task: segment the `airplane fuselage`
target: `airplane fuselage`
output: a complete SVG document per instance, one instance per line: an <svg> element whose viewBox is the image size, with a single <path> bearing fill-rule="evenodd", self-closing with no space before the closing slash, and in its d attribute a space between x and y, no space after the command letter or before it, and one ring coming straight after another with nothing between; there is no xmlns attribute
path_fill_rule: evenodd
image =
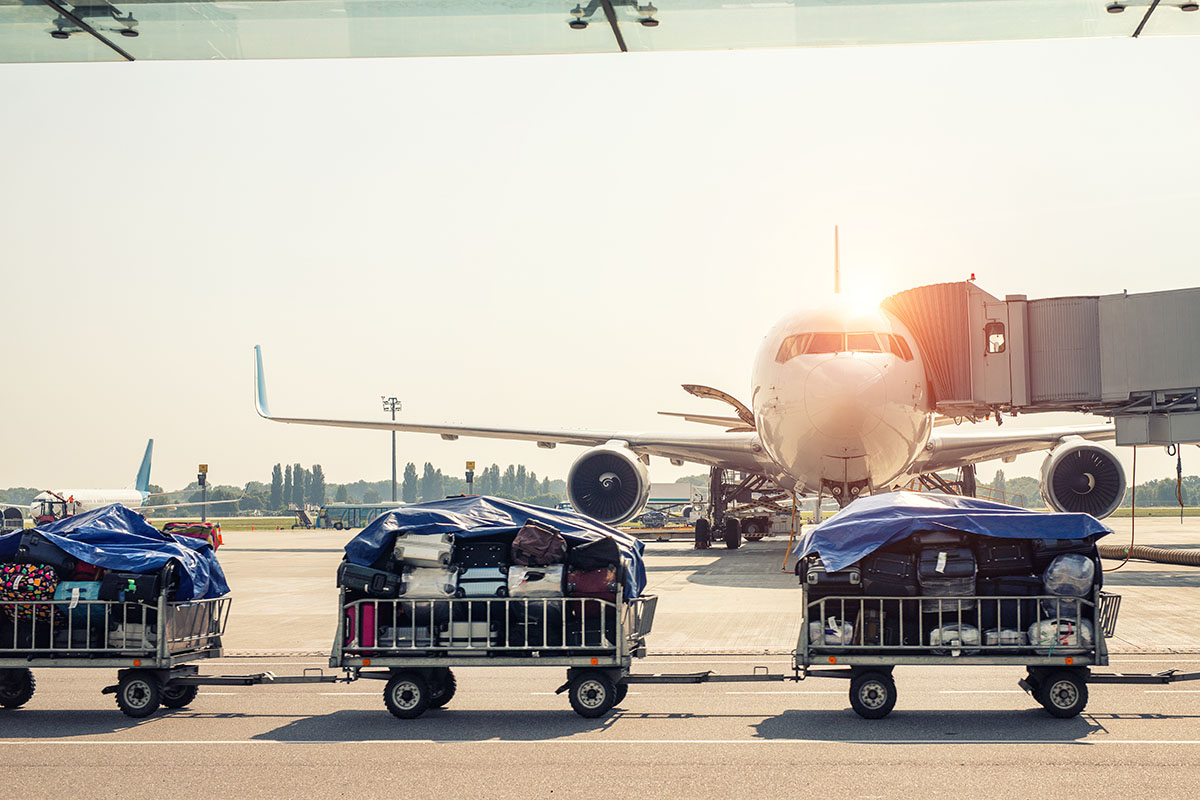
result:
<svg viewBox="0 0 1200 800"><path fill-rule="evenodd" d="M752 375L752 408L760 440L768 455L794 483L797 490L810 493L822 492L843 501L889 486L906 475L929 439L933 418L925 371L913 336L897 318L877 308L858 312L844 302L791 315L777 323L765 336L757 354Z"/></svg>

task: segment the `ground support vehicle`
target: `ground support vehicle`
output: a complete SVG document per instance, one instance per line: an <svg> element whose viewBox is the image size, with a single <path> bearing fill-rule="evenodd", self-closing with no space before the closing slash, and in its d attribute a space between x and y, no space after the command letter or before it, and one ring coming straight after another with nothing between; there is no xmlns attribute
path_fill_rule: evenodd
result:
<svg viewBox="0 0 1200 800"><path fill-rule="evenodd" d="M398 718L415 718L429 708L445 706L456 690L455 666L566 667L567 679L557 692L567 692L572 708L583 717L601 717L624 698L632 659L645 656L645 639L651 630L657 598L649 595L624 601L619 593L615 602L586 597L406 599L348 599L343 589L339 602L341 617L329 665L344 670L349 680L363 678L387 681L383 697L388 710Z"/></svg>
<svg viewBox="0 0 1200 800"><path fill-rule="evenodd" d="M165 593L151 603L64 600L0 602L0 667L0 706L16 709L30 700L36 687L33 670L49 668L117 668L118 684L105 688L104 693L115 693L118 706L126 715L136 718L150 716L161 704L174 709L188 705L196 695L197 662L222 656L221 641L231 604L231 597L181 602L169 601Z"/></svg>

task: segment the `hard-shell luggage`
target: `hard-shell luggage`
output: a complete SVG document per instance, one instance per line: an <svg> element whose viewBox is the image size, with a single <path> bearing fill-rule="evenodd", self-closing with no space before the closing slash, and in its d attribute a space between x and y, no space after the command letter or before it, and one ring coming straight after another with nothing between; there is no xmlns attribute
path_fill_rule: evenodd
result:
<svg viewBox="0 0 1200 800"><path fill-rule="evenodd" d="M617 542L610 538L605 537L597 540L573 545L567 553L566 562L571 569L583 571L601 569L609 566L618 567L621 563L621 554Z"/></svg>
<svg viewBox="0 0 1200 800"><path fill-rule="evenodd" d="M876 551L863 559L860 563L862 594L869 596L903 597L916 596L919 592L917 577L916 556L911 554Z"/></svg>
<svg viewBox="0 0 1200 800"><path fill-rule="evenodd" d="M371 648L375 646L377 628L376 613L376 606L370 603L365 603L350 607L345 610L346 616L345 643L347 647L356 646L366 648Z"/></svg>
<svg viewBox="0 0 1200 800"><path fill-rule="evenodd" d="M64 580L87 582L92 581L96 582L100 581L105 570L100 567L80 561L77 564L75 570L65 576Z"/></svg>
<svg viewBox="0 0 1200 800"><path fill-rule="evenodd" d="M1024 646L1028 644L1027 634L1023 631L1009 628L992 628L984 631L983 644L990 646Z"/></svg>
<svg viewBox="0 0 1200 800"><path fill-rule="evenodd" d="M53 596L56 601L71 601L66 608L74 621L86 623L89 618L89 613L92 621L103 620L105 612L105 606L96 603L99 599L101 582L96 581L60 581Z"/></svg>
<svg viewBox="0 0 1200 800"><path fill-rule="evenodd" d="M437 567L446 568L451 565L454 547L454 538L452 534L421 534L397 533L393 551L394 560L401 563L421 567Z"/></svg>
<svg viewBox="0 0 1200 800"><path fill-rule="evenodd" d="M567 542L558 531L549 526L530 519L520 529L514 539L511 550L511 561L513 565L536 566L544 566L563 563L568 550Z"/></svg>
<svg viewBox="0 0 1200 800"><path fill-rule="evenodd" d="M156 648L158 632L156 624L145 624L138 622L112 622L109 627L108 640L108 647L123 650L150 650Z"/></svg>
<svg viewBox="0 0 1200 800"><path fill-rule="evenodd" d="M971 539L976 559L977 575L981 577L1010 575L1015 576L1031 575L1034 569L1031 547L1028 539L976 536Z"/></svg>
<svg viewBox="0 0 1200 800"><path fill-rule="evenodd" d="M54 606L46 602L53 600L59 580L55 570L48 565L26 564L0 564L0 614L11 620L31 620L48 621L53 617ZM44 601L40 603L21 603L14 606L10 601Z"/></svg>
<svg viewBox="0 0 1200 800"><path fill-rule="evenodd" d="M566 623L561 602L531 601L527 603L511 603L507 629L508 645L515 647L558 647L564 644L566 632Z"/></svg>
<svg viewBox="0 0 1200 800"><path fill-rule="evenodd" d="M508 569L508 595L514 597L562 597L564 590L564 566L560 564L550 566L536 567L514 565Z"/></svg>
<svg viewBox="0 0 1200 800"><path fill-rule="evenodd" d="M511 546L504 542L460 539L456 542L452 564L459 568L471 568L508 566Z"/></svg>
<svg viewBox="0 0 1200 800"><path fill-rule="evenodd" d="M1034 570L1040 572L1044 571L1057 556L1067 554L1079 554L1097 558L1098 554L1094 540L1090 537L1083 539L1030 539L1030 543Z"/></svg>
<svg viewBox="0 0 1200 800"><path fill-rule="evenodd" d="M457 591L459 574L458 570L429 567L406 567L403 572L400 594L407 599L442 599L454 597Z"/></svg>
<svg viewBox="0 0 1200 800"><path fill-rule="evenodd" d="M861 567L852 565L844 569L832 572L828 572L818 555L813 554L797 562L795 570L801 581L807 587L809 603L831 596L857 596L863 594Z"/></svg>
<svg viewBox="0 0 1200 800"><path fill-rule="evenodd" d="M398 626L384 626L379 629L377 640L377 647L388 649L428 648L433 646L433 637L431 628L427 625L400 625Z"/></svg>
<svg viewBox="0 0 1200 800"><path fill-rule="evenodd" d="M344 560L339 566L337 574L337 585L346 589L369 597L394 598L400 596L402 577L389 571L357 565Z"/></svg>
<svg viewBox="0 0 1200 800"><path fill-rule="evenodd" d="M984 628L1010 628L1024 630L1038 619L1038 612L1036 596L1043 593L1041 578L1020 576L980 578L977 582L977 593L981 597L1022 598L1027 597L1031 599L1021 599L981 600L979 607L980 626Z"/></svg>
<svg viewBox="0 0 1200 800"><path fill-rule="evenodd" d="M976 593L976 565L973 551L967 547L936 547L922 549L918 557L918 581L923 597L968 597ZM922 600L922 610L928 612L940 611L944 613L974 608L974 600L960 600L941 602L934 600Z"/></svg>
<svg viewBox="0 0 1200 800"><path fill-rule="evenodd" d="M147 574L117 571L107 571L101 581L99 599L109 601L154 603L165 590L169 600L173 600L178 586L178 577L174 568L174 562L168 562L164 567L155 572Z"/></svg>
<svg viewBox="0 0 1200 800"><path fill-rule="evenodd" d="M28 531L21 536L13 562L20 564L39 564L51 566L61 578L71 574L77 567L78 560L51 542L38 531Z"/></svg>
<svg viewBox="0 0 1200 800"><path fill-rule="evenodd" d="M917 552L926 548L941 547L960 547L968 545L971 536L965 532L954 530L927 530L914 532L904 541L907 546Z"/></svg>
<svg viewBox="0 0 1200 800"><path fill-rule="evenodd" d="M619 587L618 578L618 569L614 566L610 565L596 569L587 569L569 568L566 573L564 586L565 594L569 597L589 597L612 602L616 602L616 595Z"/></svg>
<svg viewBox="0 0 1200 800"><path fill-rule="evenodd" d="M461 647L483 648L497 644L498 636L495 625L484 621L475 621L465 622L454 621L440 626L438 631L437 646L450 648Z"/></svg>
<svg viewBox="0 0 1200 800"><path fill-rule="evenodd" d="M457 584L457 597L503 597L508 595L508 573L509 569L506 565L492 567L460 567L458 571Z"/></svg>

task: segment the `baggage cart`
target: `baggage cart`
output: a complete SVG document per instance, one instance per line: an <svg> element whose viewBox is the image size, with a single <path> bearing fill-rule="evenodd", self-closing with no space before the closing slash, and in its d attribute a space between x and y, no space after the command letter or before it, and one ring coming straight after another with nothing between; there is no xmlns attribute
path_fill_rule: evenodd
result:
<svg viewBox="0 0 1200 800"><path fill-rule="evenodd" d="M115 693L118 706L128 716L137 718L150 715L161 705L176 709L188 705L196 696L196 688L181 679L197 674L197 662L222 656L221 641L231 605L231 597L181 602L168 600L165 590L153 603L90 600L0 601L0 694L0 707L17 708L29 701L36 688L32 670L50 668L117 668L118 684L105 688L104 693Z"/></svg>
<svg viewBox="0 0 1200 800"><path fill-rule="evenodd" d="M566 667L567 679L557 693L567 692L572 708L583 717L601 717L624 698L632 659L645 656L645 640L652 627L657 598L649 595L624 601L619 592L615 601L580 597L518 597L422 599L349 599L344 588L339 597L339 624L329 664L346 672L348 681L363 678L385 680L384 701L389 711L398 718L415 718L429 708L445 706L456 690L455 666Z"/></svg>

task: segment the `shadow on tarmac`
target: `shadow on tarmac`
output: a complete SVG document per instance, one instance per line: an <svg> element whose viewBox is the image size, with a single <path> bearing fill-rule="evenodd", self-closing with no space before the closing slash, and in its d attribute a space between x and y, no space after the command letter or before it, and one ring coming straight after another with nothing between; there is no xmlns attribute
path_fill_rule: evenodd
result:
<svg viewBox="0 0 1200 800"><path fill-rule="evenodd" d="M896 710L883 720L863 720L850 710L816 710L790 711L764 720L755 726L756 738L896 743L933 741L951 743L983 740L1018 743L1025 741L1077 741L1105 730L1104 726L1095 722L1098 716L1085 714L1065 721L1051 717L1043 710L1039 708L1024 711L936 710ZM1173 715L1149 715L1159 718L1178 718Z"/></svg>
<svg viewBox="0 0 1200 800"><path fill-rule="evenodd" d="M350 742L365 740L478 741L546 741L606 730L620 718L619 711L599 719L585 719L568 710L504 711L478 710L456 712L453 708L431 710L416 719L400 721L382 708L378 710L344 710L325 715L296 719L277 729L256 735L252 739L282 742L313 741Z"/></svg>
<svg viewBox="0 0 1200 800"><path fill-rule="evenodd" d="M131 719L122 714L114 704L111 710L39 710L35 708L24 708L0 711L0 740L13 739L58 739L72 737L88 737L127 731L153 722L160 714L142 719Z"/></svg>

